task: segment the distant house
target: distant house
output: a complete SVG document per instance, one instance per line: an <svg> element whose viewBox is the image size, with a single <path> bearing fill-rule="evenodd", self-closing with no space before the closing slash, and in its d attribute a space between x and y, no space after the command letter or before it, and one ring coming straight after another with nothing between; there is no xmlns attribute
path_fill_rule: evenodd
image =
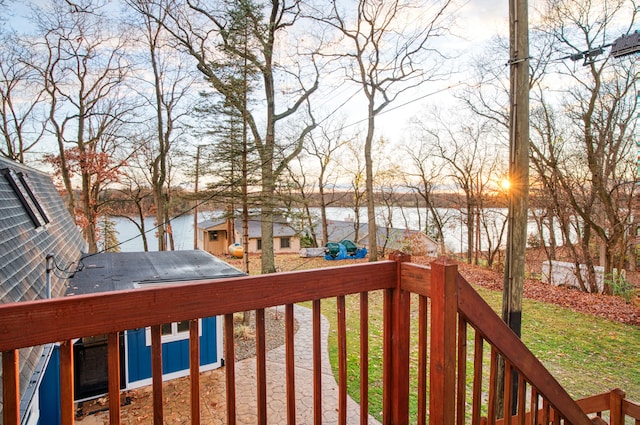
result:
<svg viewBox="0 0 640 425"><path fill-rule="evenodd" d="M215 255L223 255L228 254L228 247L234 243L238 243L242 244L242 220L236 220L232 221L224 219L219 220L206 220L198 223L198 248ZM297 253L300 249L300 239L295 230L283 217L274 221L274 253ZM262 242L261 221L255 218L248 221L248 229L249 253L258 253L262 251Z"/></svg>
<svg viewBox="0 0 640 425"><path fill-rule="evenodd" d="M416 230L392 228L377 226L377 247L379 251L392 251L399 250L417 255L421 255L436 256L438 251L438 245L436 241L423 232ZM352 221L327 220L327 225L328 241L322 240L322 231L320 223L316 224L315 231L319 246L323 246L328 242L340 242L341 240L348 239L360 246L368 247L368 223L359 223L358 232L358 240L354 240L356 233L356 223Z"/></svg>
<svg viewBox="0 0 640 425"><path fill-rule="evenodd" d="M122 290L133 290L149 285L179 284L182 280L195 281L242 275L240 271L202 251L188 251L86 254L86 244L51 180L48 175L0 157L0 303L13 303L66 296ZM20 350L21 425L58 424L60 419L59 373L59 349L56 344ZM74 341L75 400L80 400L107 393L106 336L97 335ZM149 330L145 329L131 329L121 333L121 381L123 388L134 388L151 383ZM188 341L185 336L186 323L162 323L163 379L170 379L188 374ZM201 371L221 366L222 343L221 320L216 317L201 318ZM2 409L2 385L0 385L0 414Z"/></svg>

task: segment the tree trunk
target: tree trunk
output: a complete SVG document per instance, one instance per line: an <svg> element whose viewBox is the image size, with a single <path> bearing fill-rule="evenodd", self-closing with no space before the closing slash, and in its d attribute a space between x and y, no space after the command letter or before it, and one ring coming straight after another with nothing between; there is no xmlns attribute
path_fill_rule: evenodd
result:
<svg viewBox="0 0 640 425"><path fill-rule="evenodd" d="M373 178L373 168L372 149L374 130L373 99L370 99L369 110L368 129L365 144L364 154L365 158L366 181L367 214L368 218L368 234L369 256L369 261L373 262L378 260L377 233L375 211L375 202Z"/></svg>
<svg viewBox="0 0 640 425"><path fill-rule="evenodd" d="M261 239L262 243L261 262L261 274L273 273L276 271L274 253L274 236L273 232L274 212L273 202L275 191L275 183L273 177L272 164L272 160L268 160L263 163L262 172L262 176L263 180L262 185L261 225Z"/></svg>

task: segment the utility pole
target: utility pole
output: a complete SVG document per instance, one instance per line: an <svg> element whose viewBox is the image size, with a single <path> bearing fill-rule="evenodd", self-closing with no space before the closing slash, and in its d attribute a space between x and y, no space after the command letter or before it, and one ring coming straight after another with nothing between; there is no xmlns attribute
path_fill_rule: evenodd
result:
<svg viewBox="0 0 640 425"><path fill-rule="evenodd" d="M527 0L510 0L510 100L510 129L509 204L507 244L504 283L502 318L517 335L521 335L522 298L525 260L528 215L529 167L529 61Z"/></svg>
<svg viewBox="0 0 640 425"><path fill-rule="evenodd" d="M198 250L198 205L199 201L197 195L198 195L199 175L200 151L201 145L197 146L196 156L195 179L195 185L194 196L195 200L194 215L194 250Z"/></svg>
<svg viewBox="0 0 640 425"><path fill-rule="evenodd" d="M508 196L509 201L507 244L505 264L502 310L502 318L519 338L521 334L523 280L524 280L528 210L529 172L529 50L528 31L528 0L509 0L510 46L510 118L509 129L510 133L509 176L510 187ZM513 403L512 410L517 404L517 397L512 396ZM517 396L517 382L512 387ZM504 384L503 374L497 382ZM504 394L502 390L497 394Z"/></svg>

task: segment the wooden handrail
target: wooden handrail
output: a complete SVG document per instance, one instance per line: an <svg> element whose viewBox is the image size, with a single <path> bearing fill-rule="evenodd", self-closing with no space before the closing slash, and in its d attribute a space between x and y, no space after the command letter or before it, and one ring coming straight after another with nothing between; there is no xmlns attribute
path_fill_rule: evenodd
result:
<svg viewBox="0 0 640 425"><path fill-rule="evenodd" d="M185 282L180 284L105 293L0 305L0 352L13 349L39 345L91 335L96 335L166 323L271 307L281 305L389 288L396 284L396 263L392 261L381 262L314 270L214 280L202 282ZM25 332L17 323L29 323L29 332Z"/></svg>
<svg viewBox="0 0 640 425"><path fill-rule="evenodd" d="M610 411L610 425L625 424L625 417L629 417L635 420L635 424L640 424L640 404L626 399L626 393L620 389L613 389L611 391L577 400L576 402L586 414L598 414L599 416L604 412Z"/></svg>
<svg viewBox="0 0 640 425"><path fill-rule="evenodd" d="M478 332L494 347L507 362L518 370L549 402L560 415L573 425L592 425L590 420L577 404L538 359L499 317L462 276L458 275L457 280L458 306L459 312L469 323Z"/></svg>

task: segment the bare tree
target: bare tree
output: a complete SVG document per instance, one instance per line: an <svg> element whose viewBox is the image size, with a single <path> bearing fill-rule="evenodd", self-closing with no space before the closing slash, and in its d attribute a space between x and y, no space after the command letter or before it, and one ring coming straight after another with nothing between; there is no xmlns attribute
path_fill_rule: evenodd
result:
<svg viewBox="0 0 640 425"><path fill-rule="evenodd" d="M101 189L107 182L116 178L118 161L111 158L122 126L134 105L123 100L125 95L120 91L125 76L129 69L123 58L126 34L114 32L101 4L89 4L81 11L69 11L69 5L60 1L53 1L44 9L34 9L33 14L43 37L42 43L35 47L42 49L46 57L44 65L39 68L50 105L49 120L59 148L57 165L67 193L69 210L75 213L74 188L72 184L72 167L77 171L81 187L81 204L78 216L91 252L97 252L96 229L99 207L96 203ZM67 159L69 154L75 155L72 164Z"/></svg>
<svg viewBox="0 0 640 425"><path fill-rule="evenodd" d="M433 2L396 0L383 2L366 0L358 0L356 13L348 13L340 2L333 0L331 4L331 12L328 16L319 11L322 20L338 31L340 38L338 48L344 50L339 54L345 59L344 70L346 77L360 86L367 102L367 130L364 147L369 235L369 261L377 261L375 208L372 152L375 134L375 118L403 93L420 85L426 81L437 79L442 76L443 68L435 65L434 58L441 58L440 54L430 46L432 39L448 32L450 1Z"/></svg>
<svg viewBox="0 0 640 425"><path fill-rule="evenodd" d="M336 195L335 189L339 175L337 171L338 153L344 146L346 141L342 139L342 132L343 120L338 120L333 126L319 126L320 134L318 137L314 132L310 134L304 149L315 160L317 160L318 170L317 185L319 197L319 204L321 220L322 240L328 243L327 208L340 199ZM327 197L327 191L330 191L331 195Z"/></svg>
<svg viewBox="0 0 640 425"><path fill-rule="evenodd" d="M275 60L276 53L283 52L286 32L297 25L300 18L299 1L288 3L273 1L260 6L246 0L236 2L223 2L210 7L203 1L170 2L160 1L156 2L167 15L164 25L176 43L192 56L198 69L217 92L224 96L228 104L241 112L246 119L261 161L262 273L269 273L275 271L273 252L274 193L278 176L285 170L287 163L300 153L305 136L316 126L313 120L307 125L303 125L298 136L283 156L275 156L279 151L276 130L277 124L294 117L300 112L318 86L318 71L313 65L309 76L304 74L307 63L294 60ZM257 70L262 78L264 108L260 112L248 110L243 91L238 92L236 83L226 78L225 65L228 61L236 62L240 59L246 60L247 66ZM293 95L283 100L290 106L283 107L277 95L279 82L296 85L296 89L286 90ZM312 52L306 48L306 54L300 49L298 59L310 59ZM246 26L233 26L238 16L242 18ZM249 38L249 43L239 42L247 33Z"/></svg>
<svg viewBox="0 0 640 425"><path fill-rule="evenodd" d="M314 221L316 217L311 211L314 200L313 194L316 192L316 186L317 182L308 171L304 155L300 155L296 159L288 164L288 175L287 184L283 184L279 185L280 199L289 198L284 203L291 205L289 215L300 222L300 232L306 232L305 228L309 230L300 241L309 244L301 247L318 247ZM282 193L282 187L286 187L290 191L287 193ZM295 213L294 210L301 210L301 213Z"/></svg>
<svg viewBox="0 0 640 425"><path fill-rule="evenodd" d="M607 0L597 5L590 2L556 1L547 3L542 28L555 39L559 53L585 56L583 66L577 69L573 64L565 62L555 67L554 72L572 82L560 88L563 94L563 106L571 130L567 135L577 149L581 166L561 169L559 181L570 205L584 225L581 242L583 259L587 267L587 289L597 291L594 254L589 251L592 234L600 241L602 248L601 262L606 276L604 290L608 294L612 291L609 279L615 266L622 267L624 259L616 253L626 251L625 239L632 210L630 203L636 187L634 183L636 168L632 157L633 133L637 108L636 86L639 78L633 61L608 58L596 59L616 27L628 32L634 26L640 9L634 1ZM619 27L621 19L626 27Z"/></svg>
<svg viewBox="0 0 640 425"><path fill-rule="evenodd" d="M427 137L429 135L419 132L415 136L418 146L406 146L404 151L411 160L412 169L404 171L405 181L405 185L412 190L421 198L425 205L427 211L424 231L429 235L434 236L439 243L439 249L442 254L445 252L444 229L444 219L435 204L433 198L434 191L437 186L444 184L443 174L445 163L437 154L431 139Z"/></svg>
<svg viewBox="0 0 640 425"><path fill-rule="evenodd" d="M44 102L45 95L37 73L32 64L37 63L33 53L15 36L3 35L0 41L0 133L4 142L0 148L0 155L25 163L25 153L34 148L43 137L46 127L46 108Z"/></svg>
<svg viewBox="0 0 640 425"><path fill-rule="evenodd" d="M154 118L150 121L152 138L150 161L148 165L155 206L156 228L159 252L168 250L166 230L170 223L166 221L169 215L170 191L168 184L168 162L171 148L176 142L180 119L189 111L184 105L187 94L192 86L193 78L186 70L185 60L173 46L169 46L163 24L167 18L162 8L145 1L136 1L135 6L144 13L138 14L141 18L142 39L141 44L145 46L147 53L143 73L151 72L151 81L144 75L134 81L138 83L134 88L154 112Z"/></svg>
<svg viewBox="0 0 640 425"><path fill-rule="evenodd" d="M480 237L480 223L483 213L485 190L492 180L496 180L496 172L500 160L496 152L497 146L488 144L487 139L490 132L490 127L486 121L476 122L472 120L460 120L467 122L454 129L451 125L442 125L440 129L429 130L436 141L436 148L439 156L447 164L448 176L461 192L462 199L459 206L467 231L467 263L478 262L478 255L481 250Z"/></svg>
<svg viewBox="0 0 640 425"><path fill-rule="evenodd" d="M145 223L145 219L147 211L145 208L144 201L152 196L152 194L150 190L139 184L140 182L128 176L121 179L120 183L125 186L119 191L123 194L134 204L136 212L136 218L132 217L128 214L113 214L116 216L121 217L131 222L137 228L143 243L143 249L145 252L149 251L147 235L147 231Z"/></svg>
<svg viewBox="0 0 640 425"><path fill-rule="evenodd" d="M354 213L354 241L357 243L360 239L359 230L360 232L360 212L366 199L366 187L365 182L366 178L365 174L366 170L364 158L361 150L357 141L357 137L347 141L346 146L348 154L345 161L341 162L340 167L343 171L344 176L348 177L353 198L352 205ZM369 249L375 249L375 245Z"/></svg>

